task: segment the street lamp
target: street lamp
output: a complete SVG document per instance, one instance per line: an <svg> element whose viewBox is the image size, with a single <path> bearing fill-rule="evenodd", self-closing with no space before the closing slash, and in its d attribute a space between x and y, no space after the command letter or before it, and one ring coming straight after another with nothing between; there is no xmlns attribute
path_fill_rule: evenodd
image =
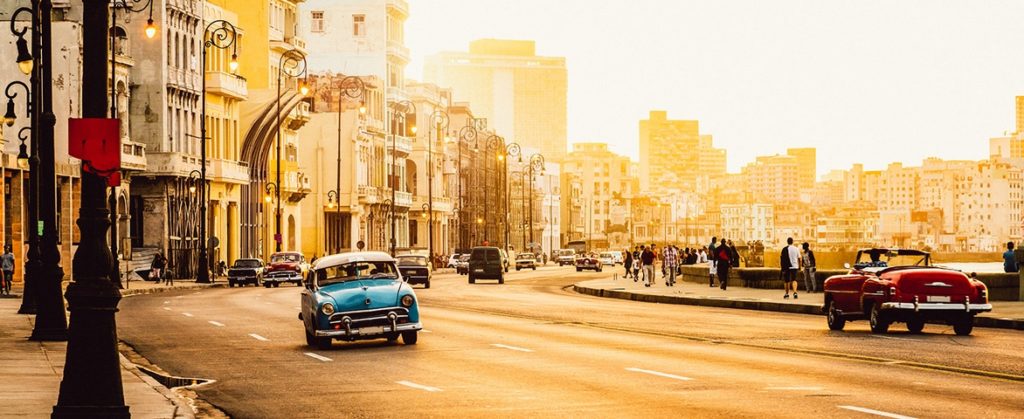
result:
<svg viewBox="0 0 1024 419"><path fill-rule="evenodd" d="M487 169L487 161L490 161L492 155L494 156L495 160L494 166L497 166L498 161L504 161L503 153L505 152L504 138L495 134L491 134L485 141L485 150L486 150L484 167L485 177L484 198L485 237L490 237L489 228L492 224L489 214L501 209L499 208L493 208L487 198L487 192L490 188L489 181L491 171L496 171L496 167L491 170ZM494 188L496 197L498 193L502 188ZM501 151L494 154L491 154L492 150ZM494 201L501 201L497 199Z"/></svg>
<svg viewBox="0 0 1024 419"><path fill-rule="evenodd" d="M391 197L390 201L391 229L390 254L395 257L396 237L396 214L395 210L396 192L399 185L398 180L396 153L397 150L396 145L397 134L393 131L392 124L388 123L388 129L390 132L392 142L391 153L392 160L391 169ZM408 129L412 134L416 134L416 126L406 128L406 122L408 114L416 115L416 109L414 104L406 100L395 102L390 102L388 106L392 109L393 115L397 117L403 129ZM402 132L403 136L407 136L408 132Z"/></svg>
<svg viewBox="0 0 1024 419"><path fill-rule="evenodd" d="M471 118L464 127L459 130L458 139L458 176L457 180L458 196L458 208L464 211L465 205L463 195L462 180L463 176L462 159L462 154L463 144L468 143L471 141L475 144L477 136L477 131ZM465 248L463 238L463 234L460 223L459 228L459 249Z"/></svg>
<svg viewBox="0 0 1024 419"><path fill-rule="evenodd" d="M541 176L544 176L545 170L545 161L543 155L536 153L530 156L529 161L529 204L528 216L529 224L529 236L531 249L534 242L533 230L534 230L533 218L534 172L535 170L540 172Z"/></svg>
<svg viewBox="0 0 1024 419"><path fill-rule="evenodd" d="M431 123L434 128L433 132L428 134L428 155L427 159L428 163L428 206L427 210L429 214L428 225L428 252L432 259L434 256L434 245L433 241L434 237L433 189L433 175L435 162L434 162L432 150L433 143L441 138L447 130L449 123L449 116L445 111L437 110L431 116Z"/></svg>
<svg viewBox="0 0 1024 419"><path fill-rule="evenodd" d="M390 221L392 227L390 236L388 242L388 246L392 255L394 255L395 242L396 242L394 235L395 234L394 225L394 201L391 199L384 199L382 202L381 209L385 214L384 218ZM381 230L383 236L383 227Z"/></svg>
<svg viewBox="0 0 1024 419"><path fill-rule="evenodd" d="M283 240L281 230L282 215L281 210L281 148L282 144L281 133L281 120L282 116L281 101L282 96L281 89L284 75L295 78L305 76L307 69L306 55L297 49L290 49L280 56L277 71L277 92L276 99L277 110L275 119L276 131L276 183L277 203L275 214L275 232L276 252L282 251L282 244ZM308 88L305 83L300 83L299 91L304 97L308 92Z"/></svg>
<svg viewBox="0 0 1024 419"><path fill-rule="evenodd" d="M510 202L511 188L511 184L508 180L508 164L511 157L516 156L521 163L521 146L514 142L506 145L504 154L501 159L504 163L503 176L505 180L505 187L502 189L505 196L505 209L504 213L505 225L505 245L507 250L510 239L509 223L510 211L511 207Z"/></svg>
<svg viewBox="0 0 1024 419"><path fill-rule="evenodd" d="M327 192L327 196L328 200L327 207L331 209L335 209L339 205L336 203L338 198L338 193L336 190L332 190Z"/></svg>
<svg viewBox="0 0 1024 419"><path fill-rule="evenodd" d="M30 120L29 126L19 130L19 144L18 166L23 169L29 168L30 173L37 173L39 164L38 151L38 133L30 127L39 127L38 95L33 95L31 89L22 81L13 81L6 86L5 93L8 99L6 110L3 119L4 126L12 127L18 117L14 100L19 93L12 88L19 86L24 89L25 108ZM23 284L23 294L19 314L37 314L36 285L41 256L39 245L39 236L37 232L30 229L27 240L29 246L26 256ZM24 36L28 28L17 29L14 24L18 15L23 12L32 13L31 9L21 8L13 13L11 20L11 30L18 38L19 57L17 58L19 66L31 73L31 83L33 87L38 86L38 68L33 65L33 60L25 45ZM38 224L38 176L29 176L27 211L28 225L33 226ZM24 134L28 128L30 145L26 146ZM33 45L38 47L38 39L33 32ZM36 26L36 18L33 13L33 26ZM50 310L50 314L57 314L56 310Z"/></svg>
<svg viewBox="0 0 1024 419"><path fill-rule="evenodd" d="M335 201L340 209L340 195L338 195L340 190L341 174L342 140L342 126L343 104L344 98L360 99L360 104L359 109L360 115L365 114L366 110L365 101L365 86L361 78L354 76L349 76L342 79L339 86L340 91L338 100L337 129L337 146L336 169L336 176ZM338 240L339 248L342 240ZM331 205L330 196L329 198L329 206ZM340 227L338 230L340 235L341 230Z"/></svg>

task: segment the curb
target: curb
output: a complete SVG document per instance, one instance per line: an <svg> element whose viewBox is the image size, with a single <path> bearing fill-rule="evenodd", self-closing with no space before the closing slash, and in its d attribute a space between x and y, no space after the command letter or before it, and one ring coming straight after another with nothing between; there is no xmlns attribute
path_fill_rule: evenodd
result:
<svg viewBox="0 0 1024 419"><path fill-rule="evenodd" d="M573 290L579 293L598 297L613 298L652 303L688 305L721 308L729 308L802 314L823 315L821 307L817 305L784 303L765 301L731 299L719 298L697 297L643 294L625 291L591 288L573 284Z"/></svg>
<svg viewBox="0 0 1024 419"><path fill-rule="evenodd" d="M163 287L139 289L125 289L121 290L122 297L125 297L137 295L142 295L166 292L186 290L199 290L213 288L224 288L228 285L219 283L215 283L208 285L198 285L176 286Z"/></svg>
<svg viewBox="0 0 1024 419"><path fill-rule="evenodd" d="M573 290L578 293L597 297L612 298L651 303L687 305L721 308L727 308L802 314L823 315L822 309L819 305L783 303L764 301L701 297L643 294L627 291L592 288L573 284ZM1024 320L977 316L975 316L975 326L979 327L1024 330Z"/></svg>

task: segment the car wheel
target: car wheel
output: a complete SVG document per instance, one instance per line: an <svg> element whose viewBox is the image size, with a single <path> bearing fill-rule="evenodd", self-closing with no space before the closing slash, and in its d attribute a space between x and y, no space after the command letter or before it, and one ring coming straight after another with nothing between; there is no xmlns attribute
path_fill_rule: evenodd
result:
<svg viewBox="0 0 1024 419"><path fill-rule="evenodd" d="M321 337L316 339L316 345L318 349L323 350L328 350L332 348L333 342L332 338L328 337Z"/></svg>
<svg viewBox="0 0 1024 419"><path fill-rule="evenodd" d="M307 328L305 331L306 343L309 346L317 346L317 341L316 337L312 334L310 332Z"/></svg>
<svg viewBox="0 0 1024 419"><path fill-rule="evenodd" d="M516 271L520 271L521 268L520 267L516 267Z"/></svg>
<svg viewBox="0 0 1024 419"><path fill-rule="evenodd" d="M474 284L475 282L475 278L471 275L469 275L468 278L468 283L470 284Z"/></svg>
<svg viewBox="0 0 1024 419"><path fill-rule="evenodd" d="M428 280L425 284L425 288L428 289L430 288L430 281Z"/></svg>
<svg viewBox="0 0 1024 419"><path fill-rule="evenodd" d="M921 333L925 325L925 321L922 319L911 319L906 322L906 326L909 332L915 334Z"/></svg>
<svg viewBox="0 0 1024 419"><path fill-rule="evenodd" d="M971 334L974 326L973 317L969 316L965 318L958 320L953 324L954 332L959 336L966 336Z"/></svg>
<svg viewBox="0 0 1024 419"><path fill-rule="evenodd" d="M829 301L827 312L827 323L830 330L840 331L844 328L846 320L842 317L838 309L834 300Z"/></svg>
<svg viewBox="0 0 1024 419"><path fill-rule="evenodd" d="M415 345L418 339L418 335L417 331L406 331L402 333L402 338L403 342L407 345Z"/></svg>
<svg viewBox="0 0 1024 419"><path fill-rule="evenodd" d="M577 267L576 270L577 272L581 272L582 270L582 268Z"/></svg>
<svg viewBox="0 0 1024 419"><path fill-rule="evenodd" d="M880 303L873 303L869 316L871 332L880 334L887 332L890 324L888 320L884 318L884 314L881 311L881 307Z"/></svg>
<svg viewBox="0 0 1024 419"><path fill-rule="evenodd" d="M263 285L265 288L269 288L271 287L271 283L267 282L264 282Z"/></svg>
<svg viewBox="0 0 1024 419"><path fill-rule="evenodd" d="M390 333L386 335L386 338L388 342L394 342L398 340L399 334L397 333Z"/></svg>
<svg viewBox="0 0 1024 419"><path fill-rule="evenodd" d="M498 279L498 283L500 284L504 284L504 275L499 275Z"/></svg>
<svg viewBox="0 0 1024 419"><path fill-rule="evenodd" d="M231 288L235 287L235 282L230 280L229 281L229 287Z"/></svg>
<svg viewBox="0 0 1024 419"><path fill-rule="evenodd" d="M536 266L533 266L532 269L533 270L535 271L536 270Z"/></svg>
<svg viewBox="0 0 1024 419"><path fill-rule="evenodd" d="M279 287L280 283L276 282L273 285L274 289L275 288Z"/></svg>

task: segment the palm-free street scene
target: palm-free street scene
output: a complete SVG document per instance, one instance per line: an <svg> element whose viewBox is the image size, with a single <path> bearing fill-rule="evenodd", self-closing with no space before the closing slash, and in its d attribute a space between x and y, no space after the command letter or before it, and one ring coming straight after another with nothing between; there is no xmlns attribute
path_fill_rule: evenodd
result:
<svg viewBox="0 0 1024 419"><path fill-rule="evenodd" d="M0 3L0 101L0 175L0 418L321 418L352 417L923 418L1024 416L1024 105L1022 5L1010 2L662 0L10 0Z"/></svg>

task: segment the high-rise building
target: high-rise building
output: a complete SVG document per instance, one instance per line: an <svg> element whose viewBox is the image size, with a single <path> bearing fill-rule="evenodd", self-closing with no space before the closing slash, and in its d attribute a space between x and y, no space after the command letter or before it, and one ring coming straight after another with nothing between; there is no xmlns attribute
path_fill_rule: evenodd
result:
<svg viewBox="0 0 1024 419"><path fill-rule="evenodd" d="M1016 96L1015 100L1016 106L1015 118L1016 122L1016 129L1015 133L1020 134L1024 134L1024 96Z"/></svg>
<svg viewBox="0 0 1024 419"><path fill-rule="evenodd" d="M669 189L697 190L699 185L707 184L706 179L725 174L725 150L714 149L711 135L701 135L699 131L699 122L695 120L668 120L666 111L650 111L649 119L639 121L640 169L640 186L642 190Z"/></svg>
<svg viewBox="0 0 1024 419"><path fill-rule="evenodd" d="M453 88L455 101L471 102L477 117L487 118L488 126L528 148L538 149L549 161L560 161L567 152L567 73L564 57L548 57L536 55L534 41L482 39L471 42L468 52L443 52L427 57L424 72L425 79L440 86Z"/></svg>
<svg viewBox="0 0 1024 419"><path fill-rule="evenodd" d="M799 197L799 170L798 158L790 155L758 156L755 162L750 163L743 167L742 172L744 176L747 190L755 201L782 204L796 202Z"/></svg>
<svg viewBox="0 0 1024 419"><path fill-rule="evenodd" d="M630 214L632 210L631 200L636 196L635 177L629 157L616 154L608 149L608 143L573 143L573 151L566 156L563 165L563 189L572 189L571 184L577 184L579 197L586 205L574 206L563 206L562 219L565 223L562 230L568 235L562 240L566 242L585 236L592 238L597 244L597 248L612 247L620 247L629 244L624 240L612 240L613 233L618 232L626 235L633 226ZM588 218L584 221L585 212L579 210L583 208L592 208ZM629 239L628 235L620 238Z"/></svg>
<svg viewBox="0 0 1024 419"><path fill-rule="evenodd" d="M816 148L791 148L787 150L787 155L795 157L797 162L798 188L802 191L813 189L817 178L816 171Z"/></svg>

